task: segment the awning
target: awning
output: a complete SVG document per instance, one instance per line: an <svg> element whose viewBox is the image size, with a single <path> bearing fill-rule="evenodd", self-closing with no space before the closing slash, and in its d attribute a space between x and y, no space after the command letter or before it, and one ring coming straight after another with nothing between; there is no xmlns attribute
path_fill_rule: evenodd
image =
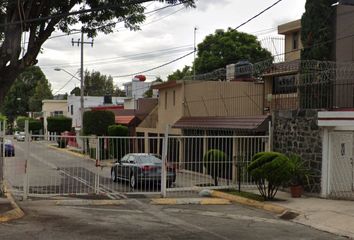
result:
<svg viewBox="0 0 354 240"><path fill-rule="evenodd" d="M217 130L237 130L261 132L264 132L268 130L269 125L270 116L262 115L263 116L239 117L183 117L179 120L173 125L174 128L189 129L196 129Z"/></svg>
<svg viewBox="0 0 354 240"><path fill-rule="evenodd" d="M135 118L135 116L115 116L115 123L117 124L128 125L132 124Z"/></svg>

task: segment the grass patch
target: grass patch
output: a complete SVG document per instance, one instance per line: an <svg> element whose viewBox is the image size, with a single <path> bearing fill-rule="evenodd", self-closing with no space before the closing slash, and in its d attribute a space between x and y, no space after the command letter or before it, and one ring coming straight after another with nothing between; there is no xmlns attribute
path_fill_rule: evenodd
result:
<svg viewBox="0 0 354 240"><path fill-rule="evenodd" d="M265 201L263 197L260 195L254 193L248 192L244 192L242 191L240 192L236 190L232 189L228 189L224 190L220 190L223 192L234 195L258 201L263 202Z"/></svg>

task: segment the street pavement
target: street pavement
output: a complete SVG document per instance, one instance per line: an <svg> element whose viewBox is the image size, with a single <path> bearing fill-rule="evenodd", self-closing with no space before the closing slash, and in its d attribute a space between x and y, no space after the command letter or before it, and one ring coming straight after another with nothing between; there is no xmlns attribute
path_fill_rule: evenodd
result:
<svg viewBox="0 0 354 240"><path fill-rule="evenodd" d="M182 239L198 240L203 239L220 239L224 240L239 239L319 239L323 240L330 239L345 239L340 237L313 229L302 225L279 219L272 214L238 205L205 206L201 205L169 206L162 206L150 205L147 199L127 199L125 205L111 206L58 205L56 201L42 200L25 201L20 204L26 213L24 218L12 221L5 224L0 224L0 240L45 239L58 239L62 240L71 239L149 239L157 240L162 239L171 239L175 240Z"/></svg>

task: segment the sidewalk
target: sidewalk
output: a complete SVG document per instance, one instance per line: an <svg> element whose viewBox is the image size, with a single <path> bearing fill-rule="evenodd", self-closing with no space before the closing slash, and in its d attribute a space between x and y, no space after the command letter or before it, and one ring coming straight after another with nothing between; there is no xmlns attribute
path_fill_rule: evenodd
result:
<svg viewBox="0 0 354 240"><path fill-rule="evenodd" d="M276 197L280 199L283 199L287 201L280 201L273 204L282 206L300 213L298 217L292 220L292 221L309 226L324 231L336 234L341 236L345 236L354 239L354 201L331 200L311 197L291 198L289 193L279 192Z"/></svg>

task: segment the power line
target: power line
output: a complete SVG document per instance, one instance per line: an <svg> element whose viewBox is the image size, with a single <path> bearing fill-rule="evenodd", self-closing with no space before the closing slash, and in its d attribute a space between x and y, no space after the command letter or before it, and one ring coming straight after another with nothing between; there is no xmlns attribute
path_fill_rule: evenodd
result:
<svg viewBox="0 0 354 240"><path fill-rule="evenodd" d="M61 91L63 89L74 79L75 79L75 75L77 74L77 71L74 76L71 77L60 89L56 91L53 95L55 95Z"/></svg>
<svg viewBox="0 0 354 240"><path fill-rule="evenodd" d="M277 1L268 7L257 14L241 24L234 29L235 30L237 30L241 27L245 25L254 19L261 15L265 12L269 10L281 2L283 0L279 0Z"/></svg>
<svg viewBox="0 0 354 240"><path fill-rule="evenodd" d="M109 61L113 61L121 59L131 58L138 57L143 57L147 55L148 56L153 54L169 52L174 51L186 50L192 48L192 45L184 45L180 46L171 48L161 49L153 51L135 54L126 55L112 58L105 58L99 59L92 61L86 61L87 64L92 64ZM77 64L63 64L61 65L44 65L40 66L45 68L48 67L74 67L79 65Z"/></svg>
<svg viewBox="0 0 354 240"><path fill-rule="evenodd" d="M142 71L129 74L115 76L111 76L114 78L127 77L136 75L152 71L168 65L180 60L192 54L194 54L195 51L193 51L189 53L180 57L163 64L156 67L152 68Z"/></svg>

